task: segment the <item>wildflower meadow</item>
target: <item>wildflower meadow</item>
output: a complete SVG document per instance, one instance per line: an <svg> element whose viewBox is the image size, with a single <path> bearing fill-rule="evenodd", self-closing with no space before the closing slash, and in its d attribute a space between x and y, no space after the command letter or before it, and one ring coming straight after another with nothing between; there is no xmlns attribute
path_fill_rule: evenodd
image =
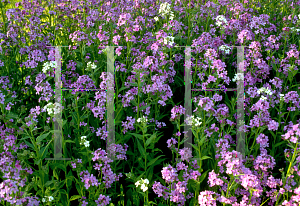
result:
<svg viewBox="0 0 300 206"><path fill-rule="evenodd" d="M294 0L13 0L0 0L0 205L45 206L192 206L300 206L300 58L300 0Z"/></svg>

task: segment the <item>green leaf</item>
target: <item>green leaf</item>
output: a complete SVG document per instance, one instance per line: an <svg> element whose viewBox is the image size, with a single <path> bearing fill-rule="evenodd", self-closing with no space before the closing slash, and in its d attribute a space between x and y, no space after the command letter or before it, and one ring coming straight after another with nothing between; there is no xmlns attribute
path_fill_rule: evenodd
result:
<svg viewBox="0 0 300 206"><path fill-rule="evenodd" d="M30 136L26 136L22 138L19 140L24 140L30 138Z"/></svg>
<svg viewBox="0 0 300 206"><path fill-rule="evenodd" d="M76 143L74 141L70 140L66 140L63 142L68 143Z"/></svg>
<svg viewBox="0 0 300 206"><path fill-rule="evenodd" d="M207 174L209 170L208 170L203 173L201 175L199 179L199 183L203 182L203 181L207 175Z"/></svg>
<svg viewBox="0 0 300 206"><path fill-rule="evenodd" d="M129 84L133 86L138 87L138 84L135 82L130 82Z"/></svg>
<svg viewBox="0 0 300 206"><path fill-rule="evenodd" d="M17 119L18 117L18 115L11 112L8 114L7 114L6 118L9 119Z"/></svg>
<svg viewBox="0 0 300 206"><path fill-rule="evenodd" d="M44 159L48 152L47 148L49 144L48 142L47 146L43 147L39 152L39 158Z"/></svg>
<svg viewBox="0 0 300 206"><path fill-rule="evenodd" d="M137 106L137 103L135 99L131 100L130 102L133 106Z"/></svg>
<svg viewBox="0 0 300 206"><path fill-rule="evenodd" d="M205 156L204 156L200 158L202 159L200 160L211 159L211 157Z"/></svg>
<svg viewBox="0 0 300 206"><path fill-rule="evenodd" d="M143 110L147 108L147 107L151 107L148 105L147 105L140 107L139 110Z"/></svg>
<svg viewBox="0 0 300 206"><path fill-rule="evenodd" d="M200 190L200 183L197 181L193 179L191 179L190 182L191 187L197 192Z"/></svg>
<svg viewBox="0 0 300 206"><path fill-rule="evenodd" d="M153 133L149 139L148 138L145 144L146 148L154 139L155 141L156 135L156 133L154 133L154 135Z"/></svg>
<svg viewBox="0 0 300 206"><path fill-rule="evenodd" d="M63 164L54 163L50 163L50 167L54 170L56 168L63 169L61 170L66 171L66 166Z"/></svg>
<svg viewBox="0 0 300 206"><path fill-rule="evenodd" d="M143 141L143 135L132 133L127 133L132 135Z"/></svg>
<svg viewBox="0 0 300 206"><path fill-rule="evenodd" d="M275 139L276 139L276 135L271 131L269 129L269 131L272 135L274 138Z"/></svg>
<svg viewBox="0 0 300 206"><path fill-rule="evenodd" d="M36 143L39 143L44 139L51 133L49 131L48 133L40 135L41 136L38 136L36 141L38 142Z"/></svg>
<svg viewBox="0 0 300 206"><path fill-rule="evenodd" d="M140 140L137 140L138 144L138 148L140 152L143 156L144 158L146 155L145 150L144 149L139 141Z"/></svg>
<svg viewBox="0 0 300 206"><path fill-rule="evenodd" d="M78 199L83 197L80 195L73 195L70 199L70 201L71 201Z"/></svg>
<svg viewBox="0 0 300 206"><path fill-rule="evenodd" d="M47 181L45 184L45 187L47 187L54 183L54 181L52 179L51 181Z"/></svg>
<svg viewBox="0 0 300 206"><path fill-rule="evenodd" d="M27 141L25 139L24 141L27 145L28 146L33 149L35 149L33 145Z"/></svg>
<svg viewBox="0 0 300 206"><path fill-rule="evenodd" d="M156 158L151 160L147 165L148 165L148 167L152 165L153 163L154 165L154 166L159 164L166 159L167 158L165 158L158 160L159 158L164 156L166 155L161 155L157 157ZM154 164L155 163L157 164Z"/></svg>
<svg viewBox="0 0 300 206"><path fill-rule="evenodd" d="M283 141L281 142L280 142L274 145L274 149L275 148L287 142Z"/></svg>

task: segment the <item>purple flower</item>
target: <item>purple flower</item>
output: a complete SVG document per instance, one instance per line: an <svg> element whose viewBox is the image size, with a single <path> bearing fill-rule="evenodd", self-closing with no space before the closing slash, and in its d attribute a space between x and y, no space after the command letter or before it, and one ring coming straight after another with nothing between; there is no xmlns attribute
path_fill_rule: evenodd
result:
<svg viewBox="0 0 300 206"><path fill-rule="evenodd" d="M169 166L163 168L161 172L162 174L163 180L164 178L167 183L171 183L178 180L177 176L178 176L176 169L174 169L171 165L167 165Z"/></svg>
<svg viewBox="0 0 300 206"><path fill-rule="evenodd" d="M181 159L182 161L187 160L185 161L189 162L189 159L193 157L192 154L192 150L189 148L184 147L184 149L180 149L179 152L180 156L181 154Z"/></svg>
<svg viewBox="0 0 300 206"><path fill-rule="evenodd" d="M174 144L174 147L176 143L177 145L177 140L173 138L171 138L167 140L167 142L168 146L166 147L171 148Z"/></svg>
<svg viewBox="0 0 300 206"><path fill-rule="evenodd" d="M216 193L212 191L208 191L206 190L201 192L200 193L198 197L198 202L200 206L217 206L216 201L213 196Z"/></svg>
<svg viewBox="0 0 300 206"><path fill-rule="evenodd" d="M112 199L108 196L107 196L100 194L98 200L95 200L95 201L97 205L98 206L104 206L108 205L111 200Z"/></svg>
<svg viewBox="0 0 300 206"><path fill-rule="evenodd" d="M267 136L262 133L258 135L256 139L256 141L259 145L260 143L260 147L265 148L265 147L269 147L268 138Z"/></svg>
<svg viewBox="0 0 300 206"><path fill-rule="evenodd" d="M181 105L179 106L176 105L176 106L171 109L171 121L174 121L175 119L179 119L182 114L185 114L185 107L184 109Z"/></svg>

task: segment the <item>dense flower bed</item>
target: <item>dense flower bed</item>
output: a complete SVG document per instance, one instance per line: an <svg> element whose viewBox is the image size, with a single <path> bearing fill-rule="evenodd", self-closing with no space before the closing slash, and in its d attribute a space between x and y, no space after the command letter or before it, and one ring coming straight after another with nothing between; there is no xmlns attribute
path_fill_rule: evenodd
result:
<svg viewBox="0 0 300 206"><path fill-rule="evenodd" d="M300 205L300 97L299 53L300 47L300 1L284 1L264 0L258 1L196 0L83 0L25 0L14 2L0 0L0 199L1 205L120 205L124 206L139 205L224 205L242 206L247 205L287 205L295 206ZM226 91L226 88L237 88L237 81L244 80L244 124L245 144L244 159L237 147L237 91ZM192 115L185 119L184 97L185 93L184 70L186 66L185 46L191 46L191 87L200 91L192 91ZM114 79L114 105L115 142L108 145L107 81ZM62 156L68 160L47 160L54 157L55 146L54 141L56 115L62 114ZM55 102L55 72L59 60L61 63L62 102ZM237 46L245 46L243 75L237 72ZM114 59L115 77L108 75L108 46L114 46ZM186 147L185 124L192 127L193 146ZM61 46L61 60L56 59L55 46Z"/></svg>

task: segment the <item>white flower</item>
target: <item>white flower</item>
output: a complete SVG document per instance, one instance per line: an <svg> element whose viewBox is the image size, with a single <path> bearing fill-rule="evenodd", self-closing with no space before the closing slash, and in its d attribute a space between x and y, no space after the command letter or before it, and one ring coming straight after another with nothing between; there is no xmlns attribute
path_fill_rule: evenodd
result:
<svg viewBox="0 0 300 206"><path fill-rule="evenodd" d="M51 68L56 68L56 61L53 61L49 62L45 62L43 65L43 70L42 68L43 73L47 73Z"/></svg>
<svg viewBox="0 0 300 206"><path fill-rule="evenodd" d="M145 184L149 184L149 180L147 179L145 179L144 182Z"/></svg>
<svg viewBox="0 0 300 206"><path fill-rule="evenodd" d="M170 17L170 20L172 20L174 19L174 15L171 11L170 15L169 19Z"/></svg>
<svg viewBox="0 0 300 206"><path fill-rule="evenodd" d="M172 11L171 10L170 4L167 2L164 3L160 5L159 14L162 14L160 15L165 16L169 14L170 15L170 19L172 20L174 19L174 15Z"/></svg>
<svg viewBox="0 0 300 206"><path fill-rule="evenodd" d="M48 197L50 202L54 199L52 196L50 196Z"/></svg>
<svg viewBox="0 0 300 206"><path fill-rule="evenodd" d="M240 80L244 80L244 75L242 73L239 73L235 74L235 75L232 81L234 82L238 80L239 81Z"/></svg>
<svg viewBox="0 0 300 206"><path fill-rule="evenodd" d="M164 38L164 44L169 44L171 47L174 43L174 37L170 36L166 36L168 37Z"/></svg>
<svg viewBox="0 0 300 206"><path fill-rule="evenodd" d="M60 103L56 103L54 104L50 102L51 103L49 103L44 107L45 111L46 109L49 115L50 115L54 113L55 114L57 114L61 112L61 107Z"/></svg>
<svg viewBox="0 0 300 206"><path fill-rule="evenodd" d="M231 49L230 47L226 45L223 45L219 47L220 50L225 52L225 54L229 54L229 53Z"/></svg>
<svg viewBox="0 0 300 206"><path fill-rule="evenodd" d="M217 26L221 26L222 24L222 23L226 25L228 25L227 21L225 17L226 16L220 15L216 17L216 24Z"/></svg>
<svg viewBox="0 0 300 206"><path fill-rule="evenodd" d="M89 147L90 145L89 146L89 141L85 141L84 143L85 147Z"/></svg>
<svg viewBox="0 0 300 206"><path fill-rule="evenodd" d="M283 101L285 100L284 96L286 96L284 94L280 94L280 100Z"/></svg>
<svg viewBox="0 0 300 206"><path fill-rule="evenodd" d="M144 184L143 185L142 183L141 188L143 191L143 192L147 191L148 187Z"/></svg>
<svg viewBox="0 0 300 206"><path fill-rule="evenodd" d="M262 94L260 93L264 92L269 95L272 95L273 93L270 89L262 87L263 88L260 88L257 92L258 94Z"/></svg>
<svg viewBox="0 0 300 206"><path fill-rule="evenodd" d="M140 184L140 183L138 180L135 184L137 188Z"/></svg>
<svg viewBox="0 0 300 206"><path fill-rule="evenodd" d="M193 115L187 118L187 124L194 127L194 126L198 127L202 124L201 119L200 117L196 117L196 119L194 115Z"/></svg>
<svg viewBox="0 0 300 206"><path fill-rule="evenodd" d="M94 63L90 62L89 63L88 61L86 70L89 71L96 69L97 67Z"/></svg>
<svg viewBox="0 0 300 206"><path fill-rule="evenodd" d="M155 17L154 18L155 21L159 21L159 19L157 16Z"/></svg>
<svg viewBox="0 0 300 206"><path fill-rule="evenodd" d="M261 96L260 100L265 101L263 100L267 100L267 98L265 96Z"/></svg>
<svg viewBox="0 0 300 206"><path fill-rule="evenodd" d="M291 27L291 31L295 32L293 31L300 32L300 29L297 29L293 27Z"/></svg>
<svg viewBox="0 0 300 206"><path fill-rule="evenodd" d="M86 136L82 136L81 139L81 140L86 139Z"/></svg>
<svg viewBox="0 0 300 206"><path fill-rule="evenodd" d="M137 121L138 123L143 122L141 123L146 123L148 121L147 118L148 117L143 116L142 118L138 118Z"/></svg>
<svg viewBox="0 0 300 206"><path fill-rule="evenodd" d="M50 63L50 67L55 68L56 68L56 65L57 67L56 61L51 61Z"/></svg>
<svg viewBox="0 0 300 206"><path fill-rule="evenodd" d="M42 198L42 202L46 202L46 199L44 198Z"/></svg>

